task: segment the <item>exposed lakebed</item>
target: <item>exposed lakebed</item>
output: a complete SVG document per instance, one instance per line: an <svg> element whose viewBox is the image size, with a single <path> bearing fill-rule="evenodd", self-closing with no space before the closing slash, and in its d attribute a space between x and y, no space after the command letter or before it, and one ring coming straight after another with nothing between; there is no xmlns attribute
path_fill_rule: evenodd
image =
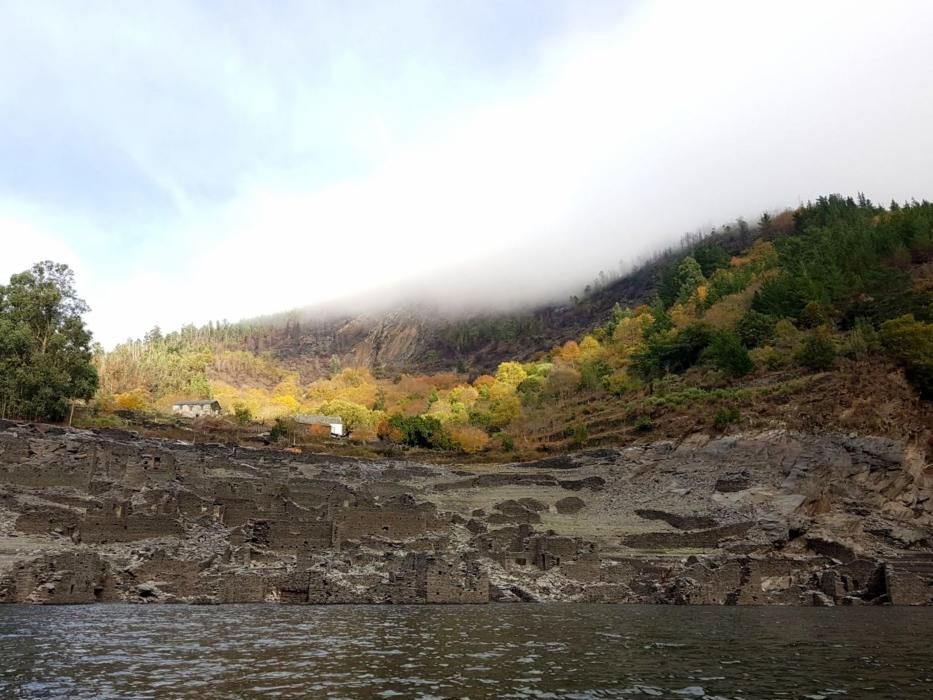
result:
<svg viewBox="0 0 933 700"><path fill-rule="evenodd" d="M933 480L916 448L882 437L795 434L782 430L715 436L697 433L680 440L595 449L528 462L493 465L443 465L393 459L363 459L216 444L178 443L111 429L92 431L0 420L0 603L68 604L138 602L371 604L519 602L827 605L933 605Z"/></svg>

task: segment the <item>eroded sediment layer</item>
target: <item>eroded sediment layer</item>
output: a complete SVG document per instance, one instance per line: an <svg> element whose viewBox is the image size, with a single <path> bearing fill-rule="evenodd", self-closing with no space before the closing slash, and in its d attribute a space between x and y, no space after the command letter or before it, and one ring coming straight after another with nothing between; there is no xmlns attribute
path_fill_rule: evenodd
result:
<svg viewBox="0 0 933 700"><path fill-rule="evenodd" d="M454 467L396 461L371 461L142 439L123 431L82 431L2 421L0 425L0 601L62 603L109 601L379 603L481 603L489 601L586 601L723 604L926 604L933 601L931 540L933 476L921 452L885 438L799 435L780 431L715 438L697 434L684 441L590 451L515 465Z"/></svg>

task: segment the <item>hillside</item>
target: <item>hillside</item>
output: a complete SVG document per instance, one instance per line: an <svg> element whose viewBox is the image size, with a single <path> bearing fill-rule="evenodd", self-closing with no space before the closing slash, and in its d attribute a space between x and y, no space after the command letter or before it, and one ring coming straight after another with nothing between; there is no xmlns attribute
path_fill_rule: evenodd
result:
<svg viewBox="0 0 933 700"><path fill-rule="evenodd" d="M711 429L794 427L805 414L812 429L839 430L854 428L923 442L929 434L929 397L932 391L933 205L925 202L880 207L861 196L856 200L835 195L773 218L765 216L754 229L740 222L688 240L625 277L593 285L567 305L502 316L447 319L414 308L317 323L291 316L268 322L188 328L164 336L158 331L97 358L102 387L92 408L99 418L114 410L164 412L174 400L212 397L241 423L280 421L279 433L301 443L308 437L287 423L298 412L341 415L358 442L530 457L536 452L685 434L702 425Z"/></svg>
<svg viewBox="0 0 933 700"><path fill-rule="evenodd" d="M405 303L389 311L315 320L302 311L293 312L264 326L253 326L247 336L232 346L259 354L268 354L284 367L311 379L327 375L334 358L344 367L365 367L381 375L428 374L461 368L474 375L493 372L501 362L514 359L526 359L585 333L607 317L615 304L634 306L649 301L654 294L660 263L656 261L598 288L560 305L545 305L508 312L453 312L435 308L425 303Z"/></svg>
<svg viewBox="0 0 933 700"><path fill-rule="evenodd" d="M607 319L615 306L634 307L653 300L661 272L692 249L715 249L729 255L737 255L757 240L769 240L788 234L793 227L789 211L762 228L739 221L706 233L684 236L680 248L660 251L653 258L624 275L601 273L577 294L559 304L546 304L509 311L455 311L437 307L425 300L402 302L385 310L342 314L333 310L302 309L232 324L211 324L205 327L188 326L169 337L183 347L193 346L225 351L245 351L272 359L281 368L299 373L305 382L331 375L331 366L366 368L378 375L423 374L451 371L459 367L471 376L493 372L503 360L525 360L572 339L577 339Z"/></svg>

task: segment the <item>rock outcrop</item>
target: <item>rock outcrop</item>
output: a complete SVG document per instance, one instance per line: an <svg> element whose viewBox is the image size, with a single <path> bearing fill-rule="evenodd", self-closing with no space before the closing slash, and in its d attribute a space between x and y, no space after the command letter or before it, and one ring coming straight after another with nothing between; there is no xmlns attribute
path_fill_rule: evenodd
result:
<svg viewBox="0 0 933 700"><path fill-rule="evenodd" d="M85 431L4 421L0 425L0 602L73 603L117 601L215 603L484 603L490 601L575 601L701 604L930 604L933 598L933 473L920 450L882 438L840 435L811 436L778 431L716 438L698 434L678 443L667 441L492 468L349 459L285 451L153 440L117 430Z"/></svg>

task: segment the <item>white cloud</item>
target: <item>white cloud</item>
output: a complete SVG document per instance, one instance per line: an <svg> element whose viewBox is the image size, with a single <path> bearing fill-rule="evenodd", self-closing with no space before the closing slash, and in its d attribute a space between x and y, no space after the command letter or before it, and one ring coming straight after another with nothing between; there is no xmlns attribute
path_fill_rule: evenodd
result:
<svg viewBox="0 0 933 700"><path fill-rule="evenodd" d="M38 228L32 219L23 219L6 214L0 213L0 230L3 234L3 255L0 259L0 279L4 282L12 274L24 271L39 261L49 259L69 264L74 269L82 268L83 264L70 246L62 240Z"/></svg>
<svg viewBox="0 0 933 700"><path fill-rule="evenodd" d="M56 225L68 227L68 223L56 222L43 216L39 211L9 202L0 202L0 243L2 250L0 257L0 284L6 283L10 275L28 270L33 264L45 260L52 260L67 264L79 275L86 275L90 269L65 236L55 230Z"/></svg>
<svg viewBox="0 0 933 700"><path fill-rule="evenodd" d="M432 301L472 296L478 301L531 298L644 254L690 230L835 191L863 191L880 199L930 195L933 178L927 159L933 148L932 46L927 35L933 19L933 4L685 2L641 6L621 23L575 30L548 45L530 71L502 78L510 88L438 112L434 121L422 117L432 106L423 93L412 103L370 100L365 72L369 65L355 60L352 45L327 56L335 85L304 77L285 63L250 65L248 48L219 36L208 37L210 62L181 81L189 88L220 96L222 126L235 125L228 159L235 194L220 204L200 205L194 185L210 173L202 161L213 153L198 141L210 120L191 112L198 126L187 130L176 112L156 111L158 134L134 126L141 106L130 104L112 138L178 204L183 218L159 224L158 237L169 250L95 270L89 286L100 299L92 319L100 336L109 343L159 325L247 317L338 298L419 277L433 279ZM151 43L138 25L134 35L161 87L199 63L184 45L201 25L189 18L169 50ZM330 137L341 143L346 175L321 177L320 152ZM81 103L81 112L89 121L110 116L93 103ZM54 250L55 240L47 236L27 251ZM302 48L285 41L277 60ZM277 158L261 157L265 138ZM354 87L341 101L340 80ZM184 159L185 139L191 139L192 157Z"/></svg>

